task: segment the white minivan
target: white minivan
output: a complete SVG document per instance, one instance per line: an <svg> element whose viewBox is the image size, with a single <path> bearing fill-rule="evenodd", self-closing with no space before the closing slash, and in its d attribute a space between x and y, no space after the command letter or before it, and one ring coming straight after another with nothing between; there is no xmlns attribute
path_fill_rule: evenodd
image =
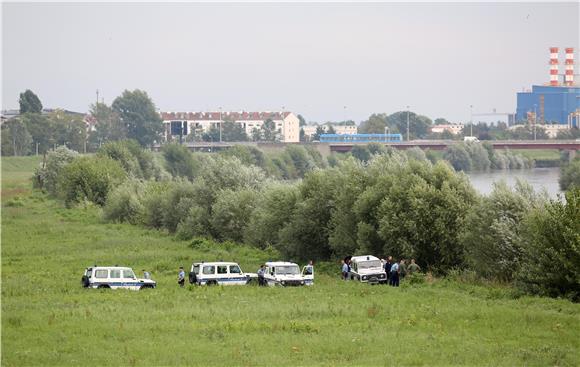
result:
<svg viewBox="0 0 580 367"><path fill-rule="evenodd" d="M375 283L385 283L387 278L385 270L380 259L371 255L367 255L363 256L355 256L351 258L350 271L350 279L362 282Z"/></svg>
<svg viewBox="0 0 580 367"><path fill-rule="evenodd" d="M249 282L249 277L245 275L238 264L233 262L202 262L192 264L189 275L189 281L191 284L204 285L245 285Z"/></svg>

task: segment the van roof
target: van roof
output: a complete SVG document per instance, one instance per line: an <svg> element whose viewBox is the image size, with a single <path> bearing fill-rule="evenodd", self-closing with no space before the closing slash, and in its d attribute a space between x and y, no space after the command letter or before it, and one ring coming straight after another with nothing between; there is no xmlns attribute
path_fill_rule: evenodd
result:
<svg viewBox="0 0 580 367"><path fill-rule="evenodd" d="M238 265L239 267L239 264L234 262L194 262L193 265L230 265Z"/></svg>
<svg viewBox="0 0 580 367"><path fill-rule="evenodd" d="M291 265L299 266L295 263L282 261L277 261L275 262L266 262L265 264L268 266L293 266Z"/></svg>
<svg viewBox="0 0 580 367"><path fill-rule="evenodd" d="M351 258L352 261L357 262L367 261L380 260L380 259L372 255L365 255L363 256L355 256Z"/></svg>

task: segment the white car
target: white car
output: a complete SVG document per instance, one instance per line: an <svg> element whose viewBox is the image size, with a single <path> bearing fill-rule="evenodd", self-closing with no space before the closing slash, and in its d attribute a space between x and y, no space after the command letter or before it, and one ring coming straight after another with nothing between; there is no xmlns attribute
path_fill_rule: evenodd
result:
<svg viewBox="0 0 580 367"><path fill-rule="evenodd" d="M374 256L370 255L366 255L364 256L356 256L351 258L350 271L350 279L362 282L375 283L381 283L386 282L387 276L381 260Z"/></svg>
<svg viewBox="0 0 580 367"><path fill-rule="evenodd" d="M301 272L297 264L290 262L284 262L281 261L277 262L265 262L266 268L265 280L269 286L273 286L277 285L284 286L292 286L313 285L314 277L314 271L312 266L304 266Z"/></svg>
<svg viewBox="0 0 580 367"><path fill-rule="evenodd" d="M243 272L238 264L233 262L202 262L192 264L189 275L189 281L191 284L204 285L246 285L250 278L245 274Z"/></svg>
<svg viewBox="0 0 580 367"><path fill-rule="evenodd" d="M134 290L151 289L156 287L156 282L150 279L141 279L136 277L132 269L128 267L108 266L96 266L87 268L86 269L81 281L82 286L86 288L113 289L129 289Z"/></svg>

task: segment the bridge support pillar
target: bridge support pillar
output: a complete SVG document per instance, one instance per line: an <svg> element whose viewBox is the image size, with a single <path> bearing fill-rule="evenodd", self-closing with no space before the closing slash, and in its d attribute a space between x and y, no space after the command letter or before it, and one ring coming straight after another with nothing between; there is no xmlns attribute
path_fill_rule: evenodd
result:
<svg viewBox="0 0 580 367"><path fill-rule="evenodd" d="M573 161L575 159L577 152L577 150L570 150L568 155L569 162Z"/></svg>

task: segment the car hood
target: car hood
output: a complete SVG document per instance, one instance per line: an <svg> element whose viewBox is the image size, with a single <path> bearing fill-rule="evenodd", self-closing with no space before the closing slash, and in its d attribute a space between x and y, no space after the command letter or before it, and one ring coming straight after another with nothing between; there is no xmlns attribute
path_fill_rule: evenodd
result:
<svg viewBox="0 0 580 367"><path fill-rule="evenodd" d="M157 283L153 280L149 279L137 279L138 282L148 284L155 284Z"/></svg>

